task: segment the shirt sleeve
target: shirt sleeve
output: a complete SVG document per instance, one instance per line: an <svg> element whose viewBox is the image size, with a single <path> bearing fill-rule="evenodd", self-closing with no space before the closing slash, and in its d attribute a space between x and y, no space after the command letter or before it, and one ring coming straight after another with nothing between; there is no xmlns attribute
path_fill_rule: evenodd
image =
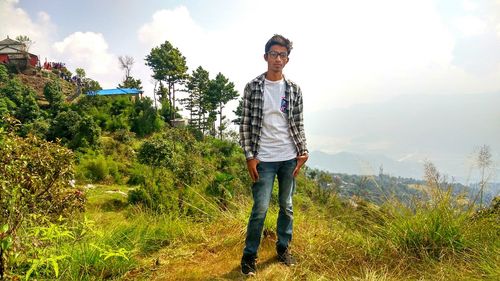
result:
<svg viewBox="0 0 500 281"><path fill-rule="evenodd" d="M251 97L251 89L249 84L247 84L244 90L243 99L243 104L241 121L239 129L240 137L240 144L245 154L246 159L251 159L255 157L252 150L251 135L251 110L252 106Z"/></svg>
<svg viewBox="0 0 500 281"><path fill-rule="evenodd" d="M298 132L297 140L298 140L299 151L299 155L302 155L308 153L307 144L304 127L303 110L303 100L301 88L297 86L296 98L295 100L293 116L295 125L296 125Z"/></svg>

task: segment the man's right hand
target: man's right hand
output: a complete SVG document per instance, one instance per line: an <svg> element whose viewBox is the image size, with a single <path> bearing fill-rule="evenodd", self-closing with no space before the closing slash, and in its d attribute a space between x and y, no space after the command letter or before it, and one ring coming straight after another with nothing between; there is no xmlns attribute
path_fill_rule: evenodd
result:
<svg viewBox="0 0 500 281"><path fill-rule="evenodd" d="M254 182L258 181L259 177L259 175L257 169L257 165L260 161L256 159L248 159L247 162L247 168L251 177L253 182Z"/></svg>

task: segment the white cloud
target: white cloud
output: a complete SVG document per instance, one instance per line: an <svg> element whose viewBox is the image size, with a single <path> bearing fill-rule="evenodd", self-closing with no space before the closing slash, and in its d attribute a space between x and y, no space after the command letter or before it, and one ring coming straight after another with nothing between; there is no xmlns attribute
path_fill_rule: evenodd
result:
<svg viewBox="0 0 500 281"><path fill-rule="evenodd" d="M480 18L476 16L475 16L467 15L469 16L464 16L456 19L455 22L455 26L462 34L462 36L467 37L471 37L481 35L485 33L488 25L487 22Z"/></svg>
<svg viewBox="0 0 500 281"><path fill-rule="evenodd" d="M476 2L469 0L465 0L462 2L462 6L464 10L469 12L477 10L478 6Z"/></svg>
<svg viewBox="0 0 500 281"><path fill-rule="evenodd" d="M86 72L87 77L89 77L100 82L101 86L105 88L116 87L119 82L122 75L118 62L117 57L108 51L108 44L101 33L87 32L75 32L59 42L54 43L55 56L60 61L65 62L68 68L73 71L77 68L83 68Z"/></svg>
<svg viewBox="0 0 500 281"><path fill-rule="evenodd" d="M45 57L50 57L51 53L50 43L53 35L56 31L56 26L52 23L49 15L44 12L39 12L37 18L34 22L27 13L23 9L16 7L19 1L17 0L2 0L0 3L0 40L2 40L8 36L13 39L20 35L27 35L34 43L29 51L39 56L40 60L44 60Z"/></svg>

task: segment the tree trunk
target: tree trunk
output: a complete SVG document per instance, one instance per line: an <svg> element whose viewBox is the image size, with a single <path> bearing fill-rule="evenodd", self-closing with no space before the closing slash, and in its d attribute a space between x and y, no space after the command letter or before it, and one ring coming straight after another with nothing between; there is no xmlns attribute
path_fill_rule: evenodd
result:
<svg viewBox="0 0 500 281"><path fill-rule="evenodd" d="M172 116L171 120L173 121L175 118L176 109L175 104L175 85L176 84L172 83L172 96L173 94L172 100L173 104L172 109Z"/></svg>
<svg viewBox="0 0 500 281"><path fill-rule="evenodd" d="M157 100L156 102L157 97L157 93L156 89L158 80L157 82L156 80L154 87L154 91L153 95L155 107L155 110L157 110Z"/></svg>
<svg viewBox="0 0 500 281"><path fill-rule="evenodd" d="M222 118L222 112L223 106L221 102L219 106L220 107L219 114L220 123L219 124L219 130L220 138L221 140L223 139L223 135Z"/></svg>

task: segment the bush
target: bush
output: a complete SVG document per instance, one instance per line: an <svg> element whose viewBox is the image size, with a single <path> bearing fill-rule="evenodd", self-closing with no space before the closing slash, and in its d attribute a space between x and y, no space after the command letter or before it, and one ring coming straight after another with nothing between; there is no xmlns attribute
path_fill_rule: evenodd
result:
<svg viewBox="0 0 500 281"><path fill-rule="evenodd" d="M179 213L179 209L176 203L176 192L163 186L159 186L155 183L150 182L130 191L128 195L128 202L134 204L139 204L144 206L153 211L160 213L165 213L165 212L177 214Z"/></svg>
<svg viewBox="0 0 500 281"><path fill-rule="evenodd" d="M2 64L0 64L0 83L5 82L9 79L9 74L8 70L6 66Z"/></svg>
<svg viewBox="0 0 500 281"><path fill-rule="evenodd" d="M147 179L146 172L147 168L144 166L136 163L130 172L130 176L127 182L128 185L144 185L146 182L146 177Z"/></svg>
<svg viewBox="0 0 500 281"><path fill-rule="evenodd" d="M3 255L13 247L15 252L17 247L24 247L19 243L12 243L16 238L16 231L22 224L25 218L33 214L42 214L54 218L64 215L68 215L77 210L83 209L85 200L82 192L71 187L69 182L73 177L74 165L72 152L56 143L47 142L31 135L26 138L17 137L13 132L5 133L0 130L0 227L0 242L1 246L0 257L0 276L3 276Z"/></svg>
<svg viewBox="0 0 500 281"><path fill-rule="evenodd" d="M119 167L119 164L113 160L102 155L98 155L98 156L94 158L90 158L87 156L81 160L78 166L77 171L77 177L82 180L86 180L90 181L94 183L120 183L122 178Z"/></svg>

